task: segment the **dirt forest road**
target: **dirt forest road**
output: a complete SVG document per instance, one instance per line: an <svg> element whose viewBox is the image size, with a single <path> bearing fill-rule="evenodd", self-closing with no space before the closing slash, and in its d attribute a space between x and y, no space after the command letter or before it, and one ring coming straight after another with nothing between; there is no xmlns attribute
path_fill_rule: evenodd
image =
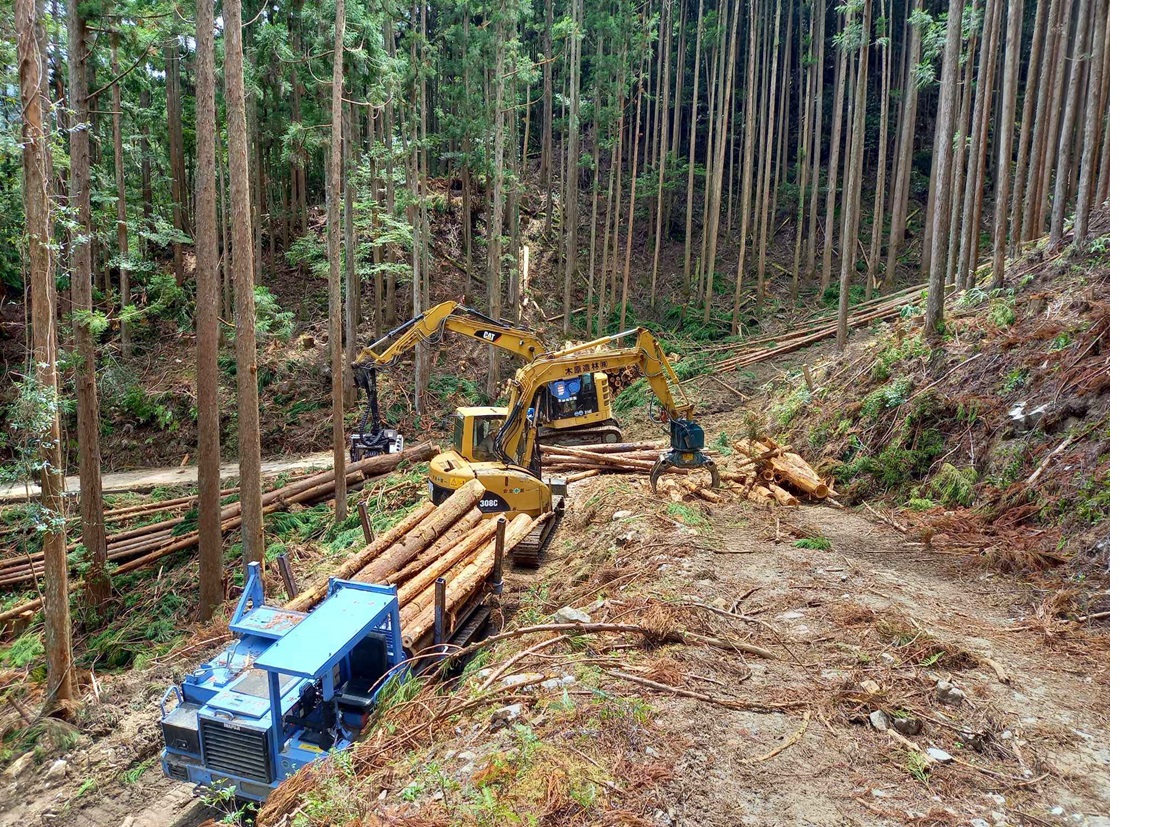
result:
<svg viewBox="0 0 1152 827"><path fill-rule="evenodd" d="M103 479L103 490L105 494L133 491L146 492L159 487L196 484L198 468L194 465L140 469L104 474ZM318 452L295 458L270 459L262 462L262 473L266 475L297 471L317 471L329 469L332 464L332 452ZM0 486L0 505L23 501L40 494L39 484L18 482ZM221 479L239 478L239 462L221 464ZM70 495L78 494L80 485L78 476L67 476L66 481L66 492Z"/></svg>
<svg viewBox="0 0 1152 827"><path fill-rule="evenodd" d="M650 499L643 479L611 483L629 491L607 508L634 508L633 516L600 524L599 530L627 536L620 556L646 556L651 564L637 591L700 606L747 624L747 633L780 649L772 660L692 649L691 682L698 690L767 701L781 692L809 698L809 709L766 714L721 708L689 697L649 696L666 738L652 741L653 755L675 755L675 770L658 787L659 825L685 827L943 824L970 827L1109 825L1109 664L1107 629L1047 632L1035 623L1034 596L1022 580L979 570L971 558L936 553L865 513L822 505L769 513L744 501L711 506L698 529L671 526L663 502ZM84 824L93 827L190 827L213 815L186 786L163 778L157 765L156 701L165 685L189 665L172 661L109 682L93 715L111 731L71 754L64 783L33 777L0 784L0 825ZM583 541L587 528L566 523L543 570L512 575L528 584L563 575L577 562L565 549L564 537ZM905 742L870 725L869 714L877 708L921 718L923 728ZM949 680L963 695L957 704L941 703L936 681ZM944 749L954 760L945 764L920 762L915 750ZM796 536L823 537L831 546L825 549L797 548Z"/></svg>
<svg viewBox="0 0 1152 827"><path fill-rule="evenodd" d="M713 677L743 696L765 699L789 689L812 694L807 718L798 711L768 715L726 710L694 700L658 698L670 729L689 741L662 796L669 822L686 827L749 825L856 825L943 824L988 827L1035 824L1107 826L1110 808L1108 631L1046 634L1029 623L1036 617L1027 586L1018 580L978 569L972 557L939 554L867 515L827 506L805 506L776 521L744 502L715 506L700 542L690 555L664 560L661 592L675 592L747 618L748 634L771 634L783 647L778 660L733 657L727 662L700 663L693 673ZM905 740L875 728L868 716L877 709L921 718L923 729ZM922 762L910 745L949 752L948 763ZM941 703L938 680L951 681L963 694L958 704ZM822 537L831 543L827 550L796 548L795 536Z"/></svg>

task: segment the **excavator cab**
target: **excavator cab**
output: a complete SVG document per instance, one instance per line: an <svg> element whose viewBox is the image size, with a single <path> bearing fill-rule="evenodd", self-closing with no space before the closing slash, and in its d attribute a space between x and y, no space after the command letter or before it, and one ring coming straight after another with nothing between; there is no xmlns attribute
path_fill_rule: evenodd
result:
<svg viewBox="0 0 1152 827"><path fill-rule="evenodd" d="M486 406L458 408L455 415L453 438L453 444L457 453L470 462L493 462L499 458L495 448L496 436L507 414L507 408Z"/></svg>
<svg viewBox="0 0 1152 827"><path fill-rule="evenodd" d="M541 425L539 435L540 441L547 444L578 445L601 443L614 443L622 441L622 434L616 420L611 417L610 387L607 374L602 372L587 372L574 376L548 382L541 399Z"/></svg>

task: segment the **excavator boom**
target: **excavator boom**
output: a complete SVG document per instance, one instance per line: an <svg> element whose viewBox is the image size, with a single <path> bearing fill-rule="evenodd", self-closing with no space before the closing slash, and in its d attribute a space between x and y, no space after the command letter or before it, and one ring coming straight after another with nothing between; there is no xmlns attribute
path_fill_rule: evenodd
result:
<svg viewBox="0 0 1152 827"><path fill-rule="evenodd" d="M390 331L375 342L362 349L352 364L355 385L366 393L367 404L359 431L351 435L351 452L353 461L378 453L395 453L403 449L403 437L394 429L385 426L381 418L377 393L377 372L394 366L403 355L423 343L435 345L441 343L445 330L477 340L504 351L528 363L546 352L546 346L535 334L452 301L437 305ZM591 377L576 396L554 401L541 423L550 426L548 433L558 444L579 444L587 442L618 441L621 437L618 425L612 417L606 376Z"/></svg>

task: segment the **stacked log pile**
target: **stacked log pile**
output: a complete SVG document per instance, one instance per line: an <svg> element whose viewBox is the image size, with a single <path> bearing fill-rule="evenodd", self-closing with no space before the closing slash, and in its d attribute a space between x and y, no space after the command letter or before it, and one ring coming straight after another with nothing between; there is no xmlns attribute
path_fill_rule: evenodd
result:
<svg viewBox="0 0 1152 827"><path fill-rule="evenodd" d="M426 502L343 564L334 576L363 582L386 583L397 586L401 612L401 628L406 646L413 647L425 637L434 624L436 581L442 577L446 580L445 603L451 629L454 616L492 575L495 563L498 525L496 519L485 519L477 507L485 488L473 479L456 491L438 507ZM518 514L506 524L504 547L509 550L526 537L543 517L535 519ZM286 608L305 612L318 604L327 593L327 575L289 602Z"/></svg>
<svg viewBox="0 0 1152 827"><path fill-rule="evenodd" d="M739 486L743 496L756 502L792 506L799 505L799 496L823 501L835 493L802 457L768 437L762 437L757 440L740 440L732 446L740 456L732 470L722 472L722 478Z"/></svg>
<svg viewBox="0 0 1152 827"><path fill-rule="evenodd" d="M786 446L780 446L770 438L764 437L756 441L742 440L732 445L736 452L732 457L713 456L721 468L720 477L726 486L724 491L712 490L703 479L681 477L661 482L661 492L677 503L691 496L717 503L728 499L727 494L734 490L740 498L768 505L797 506L801 499L824 500L835 494L805 460ZM544 471L563 475L569 483L602 473L648 474L661 454L668 450L666 441L655 440L645 442L593 445L575 447L541 446ZM669 471L684 471L670 467Z"/></svg>
<svg viewBox="0 0 1152 827"><path fill-rule="evenodd" d="M569 483L603 473L648 473L660 455L668 450L667 440L652 440L632 443L610 443L572 447L545 445L540 447L544 470L565 476Z"/></svg>
<svg viewBox="0 0 1152 827"><path fill-rule="evenodd" d="M740 349L733 355L715 363L707 375L718 374L740 369L749 365L801 349L836 335L838 322L834 319L820 318L778 335L764 335L742 341ZM924 285L917 285L855 306L847 321L847 328L852 329L880 321L886 321L896 318L908 307L917 303Z"/></svg>
<svg viewBox="0 0 1152 827"><path fill-rule="evenodd" d="M195 530L179 535L172 533L195 506L195 498L187 497L172 501L183 513L174 518L108 536L108 560L118 564L112 575L124 574L153 564L169 555L198 545L200 535ZM335 488L335 473L330 470L301 478L264 494L262 511L266 514L286 510L294 505L312 505L332 498ZM417 462L429 460L439 450L429 442L410 448L399 454L376 456L348 465L346 470L349 490L353 490L390 473L403 462ZM35 582L43 573L43 555L38 553L0 559L0 589L18 588ZM226 534L240 527L240 504L234 503L221 508L222 530ZM0 623L37 611L41 605L40 599L34 599L0 613ZM142 504L109 512L114 518L137 517L156 513L161 509ZM84 582L77 578L70 580L70 590L81 588Z"/></svg>

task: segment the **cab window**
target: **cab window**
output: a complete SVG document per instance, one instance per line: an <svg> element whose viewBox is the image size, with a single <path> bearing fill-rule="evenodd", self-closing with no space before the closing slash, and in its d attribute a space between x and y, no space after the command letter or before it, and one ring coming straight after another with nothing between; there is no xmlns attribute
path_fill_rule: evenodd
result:
<svg viewBox="0 0 1152 827"><path fill-rule="evenodd" d="M500 424L499 419L492 419L476 417L473 421L473 457L477 462L496 461L495 440Z"/></svg>
<svg viewBox="0 0 1152 827"><path fill-rule="evenodd" d="M455 418L453 437L453 444L458 452L463 453L464 443L464 425L465 417L461 414L457 414Z"/></svg>

